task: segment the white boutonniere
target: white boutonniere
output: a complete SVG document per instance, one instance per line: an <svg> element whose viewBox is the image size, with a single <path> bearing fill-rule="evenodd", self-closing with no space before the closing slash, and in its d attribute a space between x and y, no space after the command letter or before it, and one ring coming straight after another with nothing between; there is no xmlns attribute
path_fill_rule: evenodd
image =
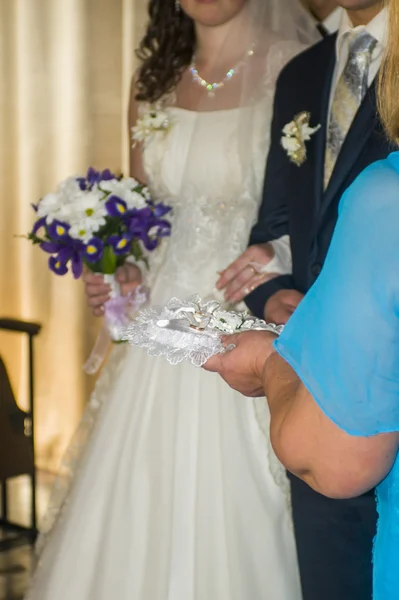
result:
<svg viewBox="0 0 399 600"><path fill-rule="evenodd" d="M302 112L294 117L294 119L283 128L283 135L281 139L281 143L291 161L298 166L300 166L305 162L307 154L305 142L310 141L312 135L316 133L320 128L320 124L315 127L310 127L310 113L306 112Z"/></svg>
<svg viewBox="0 0 399 600"><path fill-rule="evenodd" d="M164 111L152 107L148 112L138 119L134 127L131 128L131 138L134 146L138 143L146 141L148 138L156 133L165 133L170 129L171 123L168 114Z"/></svg>

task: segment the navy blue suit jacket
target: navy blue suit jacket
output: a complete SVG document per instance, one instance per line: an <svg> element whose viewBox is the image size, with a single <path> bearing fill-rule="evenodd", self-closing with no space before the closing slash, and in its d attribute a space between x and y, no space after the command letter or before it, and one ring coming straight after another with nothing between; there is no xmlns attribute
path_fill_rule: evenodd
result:
<svg viewBox="0 0 399 600"><path fill-rule="evenodd" d="M267 163L263 197L258 220L251 234L249 245L270 241L286 234L290 234L293 263L293 276L281 276L259 287L246 298L247 305L256 316L263 317L264 306L271 295L282 289L295 289L304 293L310 288L321 271L336 223L339 202L343 193L363 169L373 162L387 156L392 149L384 133L377 112L375 82L369 89L361 105L345 140L327 188L323 190L324 162L330 93L336 58L335 48L336 38L335 33L294 58L283 70L277 82L271 137L271 145ZM307 144L307 160L300 168L291 162L281 145L282 129L299 113L305 111L310 112L310 126L322 125Z"/></svg>

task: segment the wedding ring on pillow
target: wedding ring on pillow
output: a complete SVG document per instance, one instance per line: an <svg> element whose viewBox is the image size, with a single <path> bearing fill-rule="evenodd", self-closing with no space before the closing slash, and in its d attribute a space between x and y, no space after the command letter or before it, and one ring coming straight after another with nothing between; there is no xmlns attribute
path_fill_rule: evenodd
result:
<svg viewBox="0 0 399 600"><path fill-rule="evenodd" d="M206 328L206 326L203 326L190 324L190 326L189 327L194 330L200 331L204 331Z"/></svg>
<svg viewBox="0 0 399 600"><path fill-rule="evenodd" d="M185 313L186 317L189 321L190 325L188 326L192 329L199 331L204 331L208 326L210 321L210 317L198 312L192 313L194 314L189 313Z"/></svg>

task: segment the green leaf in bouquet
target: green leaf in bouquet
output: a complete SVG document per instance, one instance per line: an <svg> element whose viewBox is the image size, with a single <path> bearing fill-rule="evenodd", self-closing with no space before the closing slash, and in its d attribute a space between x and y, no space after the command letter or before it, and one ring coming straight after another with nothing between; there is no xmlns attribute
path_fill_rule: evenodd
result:
<svg viewBox="0 0 399 600"><path fill-rule="evenodd" d="M33 233L29 233L28 235L16 236L17 237L26 239L32 242L33 245L37 245L42 243L46 241L46 240L41 238L35 234Z"/></svg>
<svg viewBox="0 0 399 600"><path fill-rule="evenodd" d="M114 274L118 266L120 266L120 262L110 246L106 246L104 249L103 254L100 260L94 263L90 262L83 258L85 264L90 271L94 273L103 274L107 274L111 275Z"/></svg>
<svg viewBox="0 0 399 600"><path fill-rule="evenodd" d="M105 246L104 250L101 262L102 262L102 272L105 274L114 274L117 268L118 264L118 260L111 246Z"/></svg>

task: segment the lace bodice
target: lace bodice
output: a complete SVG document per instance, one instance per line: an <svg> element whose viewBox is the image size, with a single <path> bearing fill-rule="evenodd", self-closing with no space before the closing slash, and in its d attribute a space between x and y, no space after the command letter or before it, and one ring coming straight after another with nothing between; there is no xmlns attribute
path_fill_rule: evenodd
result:
<svg viewBox="0 0 399 600"><path fill-rule="evenodd" d="M152 195L173 205L172 235L151 258L150 267L153 303L163 304L175 295L183 298L197 292L203 298L218 297L214 288L218 271L222 270L243 252L247 244L251 228L255 223L261 199L266 159L269 146L269 132L272 114L275 81L282 67L298 50L298 44L281 42L273 47L269 53L264 86L259 96L251 106L211 112L195 112L171 106L165 108L169 123L167 131L155 131L145 139L143 158ZM244 129L245 135L236 135Z"/></svg>

